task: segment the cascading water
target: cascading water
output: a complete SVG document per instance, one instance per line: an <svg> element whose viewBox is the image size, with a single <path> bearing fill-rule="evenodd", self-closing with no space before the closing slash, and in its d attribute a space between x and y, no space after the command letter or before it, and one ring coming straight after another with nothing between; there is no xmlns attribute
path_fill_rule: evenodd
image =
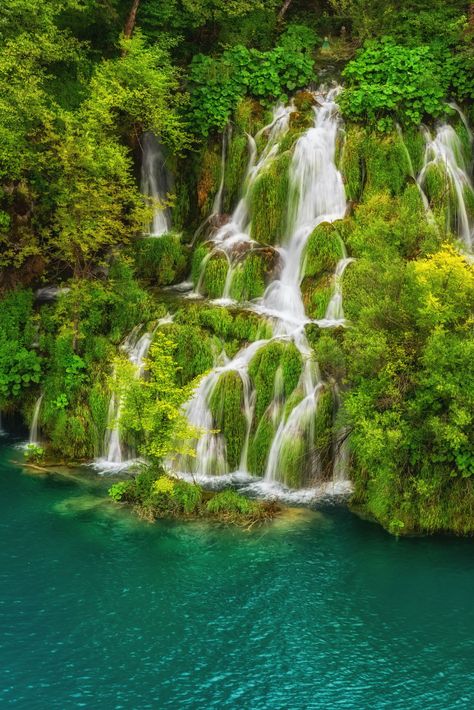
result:
<svg viewBox="0 0 474 710"><path fill-rule="evenodd" d="M150 132L145 132L141 139L142 150L143 154L141 168L141 190L143 195L151 201L153 208L153 216L152 221L146 231L147 236L158 237L170 231L171 225L171 218L169 208L164 205L169 188L169 177L165 165L165 160L162 148L156 136Z"/></svg>
<svg viewBox="0 0 474 710"><path fill-rule="evenodd" d="M120 419L122 407L122 399L114 392L110 400L108 412L106 433L104 440L104 456L95 462L95 467L99 470L119 470L130 466L134 458L134 454L122 441L120 429ZM121 348L127 355L130 361L135 367L135 378L141 378L144 372L146 358L153 339L154 331L141 334L142 326L138 326L132 330L123 343ZM171 317L167 316L159 321L159 325L171 321Z"/></svg>
<svg viewBox="0 0 474 710"><path fill-rule="evenodd" d="M460 139L451 125L447 124L438 126L434 138L426 128L425 131L426 146L424 160L424 164L417 181L421 189L426 193L426 183L428 172L432 168L441 170L445 174L448 191L452 190L455 201L455 208L454 213L448 213L449 224L461 239L467 252L472 252L474 240L474 216L468 206L468 197L474 203L474 187L468 172L468 167L463 156L463 149Z"/></svg>
<svg viewBox="0 0 474 710"><path fill-rule="evenodd" d="M41 394L36 401L33 411L29 434L29 445L37 445L39 442L39 417L43 398L44 394Z"/></svg>
<svg viewBox="0 0 474 710"><path fill-rule="evenodd" d="M273 324L274 335L271 339L257 341L240 350L234 359L205 376L185 410L191 424L206 430L195 445L196 458L182 457L172 464L175 471L199 477L229 473L225 438L216 429L210 403L221 376L226 372L237 372L243 384L243 406L247 427L238 473L248 473L248 446L254 411L255 397L248 371L250 362L259 350L273 341L291 341L301 355L303 365L298 388L300 400L288 414L282 404L282 374L277 369L271 413L276 429L267 459L263 485L287 482L280 475L279 463L286 444L296 437L304 437L310 450L321 392L325 390L303 328L309 321L305 311L300 288L304 250L308 239L317 225L343 218L347 209L342 177L335 164L336 141L339 123L336 103L337 88L328 92L314 111L314 125L299 138L295 147L289 173L290 183L286 237L280 251L282 266L279 277L270 284L262 297L251 304L251 309L269 318ZM279 107L269 128L269 139L258 162L252 153L243 195L229 223L220 229L214 237L216 247L229 254L238 242L250 240L249 190L259 172L278 151L278 141L287 129L292 108L283 109ZM339 262L335 276L335 291L327 325L343 322L341 281L344 270L351 261L344 253L344 259ZM315 459L314 478L318 478L319 470Z"/></svg>
<svg viewBox="0 0 474 710"><path fill-rule="evenodd" d="M272 121L258 132L255 137L248 135L249 147L249 160L243 188L242 196L228 222L218 229L211 239L214 247L202 262L199 278L191 297L199 296L206 266L212 256L218 252L224 252L228 259L228 272L223 294L219 302L224 305L230 302L230 292L235 265L233 262L232 253L237 244L251 241L250 198L252 188L258 176L277 154L280 140L288 130L290 116L293 109L291 105L286 107L279 104L274 111ZM257 161L257 142L263 135L267 135L267 142L260 156Z"/></svg>

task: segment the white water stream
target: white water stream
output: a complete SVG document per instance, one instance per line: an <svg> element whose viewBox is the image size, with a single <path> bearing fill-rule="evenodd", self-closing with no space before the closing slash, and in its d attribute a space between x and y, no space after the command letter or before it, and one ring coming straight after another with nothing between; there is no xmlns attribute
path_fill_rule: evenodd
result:
<svg viewBox="0 0 474 710"><path fill-rule="evenodd" d="M292 341L302 356L303 368L298 387L303 398L286 417L278 400L281 395L281 371L275 379L275 395L271 413L278 424L268 457L264 481L259 484L272 488L277 483L284 483L280 477L279 463L283 447L297 435L312 436L320 395L326 386L320 380L318 368L305 335L304 326L310 321L305 313L300 287L304 251L308 238L318 224L344 218L346 201L342 177L335 164L336 138L340 127L336 102L337 88L328 92L314 111L314 125L297 140L290 168L290 187L288 199L288 229L286 237L280 248L282 267L279 277L270 284L262 298L253 303L252 308L272 321L275 333L271 339L257 341L243 348L233 359L204 377L185 410L191 424L206 430L195 445L196 458L182 457L172 464L175 471L199 478L229 474L224 436L212 429L215 425L210 408L210 400L222 373L236 371L243 382L243 409L247 423L247 430L239 468L235 475L249 474L247 456L255 398L248 372L249 364L258 350L273 340ZM237 243L250 240L249 191L257 175L278 152L278 141L287 130L292 106L277 108L272 123L263 130L269 133L268 141L260 157L256 159L255 141L250 140L252 150L243 195L230 221L219 230L213 240L218 248L229 255ZM325 325L337 325L343 323L341 279L344 271L351 260L344 256L336 268L333 297L326 313Z"/></svg>
<svg viewBox="0 0 474 710"><path fill-rule="evenodd" d="M38 445L39 441L39 417L43 398L44 394L41 394L36 401L33 411L29 434L29 445Z"/></svg>
<svg viewBox="0 0 474 710"><path fill-rule="evenodd" d="M114 471L125 469L135 462L134 452L122 442L120 427L120 420L123 403L121 397L114 392L111 396L108 412L106 433L104 439L104 451L103 456L95 461L94 467L101 471ZM141 333L143 327L139 325L132 330L121 346L121 350L127 354L129 360L135 367L134 374L137 379L141 378L144 373L146 359L156 328L149 332ZM158 321L158 325L171 322L171 317L167 316Z"/></svg>
<svg viewBox="0 0 474 710"><path fill-rule="evenodd" d="M446 176L446 190L452 189L455 199L455 208L453 212L448 214L449 227L459 236L467 253L472 253L474 242L474 217L468 206L468 196L474 204L474 188L469 172L469 168L463 155L463 147L460 139L450 124L443 124L438 127L434 136L426 129L424 130L426 145L423 167L417 179L417 183L425 196L427 174L431 167L442 169ZM472 136L469 131L470 140L472 144ZM460 117L465 121L462 112Z"/></svg>
<svg viewBox="0 0 474 710"><path fill-rule="evenodd" d="M142 152L141 175L141 190L143 195L150 200L153 207L153 216L152 221L145 231L148 236L158 237L170 231L171 225L170 209L164 204L169 189L167 173L163 151L159 142L155 135L150 132L145 132L141 139Z"/></svg>

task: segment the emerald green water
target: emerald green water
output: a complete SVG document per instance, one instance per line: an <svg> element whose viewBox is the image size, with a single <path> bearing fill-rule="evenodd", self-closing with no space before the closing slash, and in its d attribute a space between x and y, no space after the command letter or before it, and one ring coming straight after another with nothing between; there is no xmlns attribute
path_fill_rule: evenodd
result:
<svg viewBox="0 0 474 710"><path fill-rule="evenodd" d="M102 500L103 484L93 477L83 485L58 477L27 475L9 461L20 453L4 446L1 455L0 651L1 703L22 708L241 708L254 710L272 708L471 708L474 702L474 589L473 540L435 539L394 540L378 528L336 507L313 513L304 511L263 530L246 532L196 524L145 524Z"/></svg>

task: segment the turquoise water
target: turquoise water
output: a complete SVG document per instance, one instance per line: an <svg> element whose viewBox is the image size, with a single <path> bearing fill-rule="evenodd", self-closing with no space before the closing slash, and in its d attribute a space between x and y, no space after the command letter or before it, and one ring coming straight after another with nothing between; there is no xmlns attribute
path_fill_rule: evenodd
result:
<svg viewBox="0 0 474 710"><path fill-rule="evenodd" d="M336 507L313 513L303 511L268 528L249 533L197 524L145 524L102 500L95 476L82 485L68 479L24 474L8 461L19 453L5 447L1 455L0 664L1 686L0 702L21 708L242 708L252 710L280 708L471 708L474 702L474 542L469 540L429 539L394 540L378 528Z"/></svg>

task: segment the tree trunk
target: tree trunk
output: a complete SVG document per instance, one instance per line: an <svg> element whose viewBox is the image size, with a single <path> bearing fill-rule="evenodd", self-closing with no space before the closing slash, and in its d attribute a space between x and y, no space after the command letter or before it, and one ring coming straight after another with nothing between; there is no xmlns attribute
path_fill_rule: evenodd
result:
<svg viewBox="0 0 474 710"><path fill-rule="evenodd" d="M285 0L279 12L278 17L278 22L280 22L283 20L285 15L291 4L292 0Z"/></svg>
<svg viewBox="0 0 474 710"><path fill-rule="evenodd" d="M129 40L132 35L135 26L137 13L140 4L140 0L134 0L128 16L124 29L124 37Z"/></svg>

